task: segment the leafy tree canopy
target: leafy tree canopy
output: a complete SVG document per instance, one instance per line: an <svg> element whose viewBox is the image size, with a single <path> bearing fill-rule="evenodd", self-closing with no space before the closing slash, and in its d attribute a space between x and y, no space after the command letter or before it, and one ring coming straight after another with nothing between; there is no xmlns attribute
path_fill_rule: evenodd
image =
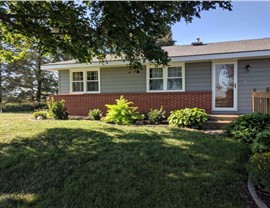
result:
<svg viewBox="0 0 270 208"><path fill-rule="evenodd" d="M35 101L39 103L46 98L47 94L53 93L57 92L57 79L55 73L50 72L41 70L41 64L45 64L53 61L56 57L46 56L42 56L42 51L32 48L27 49L27 55L20 59L14 61L10 63L6 63L2 64L0 69L2 74L2 89L3 93L2 98L4 102L12 102L31 101ZM60 59L56 58L57 62Z"/></svg>
<svg viewBox="0 0 270 208"><path fill-rule="evenodd" d="M171 29L165 36L157 40L157 44L160 46L172 46L174 45L176 41L174 39L173 41L172 33Z"/></svg>
<svg viewBox="0 0 270 208"><path fill-rule="evenodd" d="M3 63L9 63L20 59L26 56L28 47L28 43L27 37L24 36L19 33L10 33L9 30L8 32L4 26L3 28L0 21L1 34L0 35L0 64Z"/></svg>
<svg viewBox="0 0 270 208"><path fill-rule="evenodd" d="M55 53L60 50L65 54L69 54L81 62L91 62L95 56L101 61L105 60L107 54L112 54L130 62L132 67L139 68L141 67L139 60L148 60L157 64L167 64L169 60L165 51L157 44L157 40L165 36L173 24L179 21L183 20L190 23L194 17L200 17L200 11L213 9L220 7L227 10L231 10L232 6L230 1L195 1L149 2L137 2L133 1L125 2L117 2L95 1L83 2L59 1L31 1L11 2L5 1L0 3L0 22L1 30L0 37L5 36L4 31L8 31L11 35L19 34L24 37L37 39L44 46L44 50L51 53Z"/></svg>

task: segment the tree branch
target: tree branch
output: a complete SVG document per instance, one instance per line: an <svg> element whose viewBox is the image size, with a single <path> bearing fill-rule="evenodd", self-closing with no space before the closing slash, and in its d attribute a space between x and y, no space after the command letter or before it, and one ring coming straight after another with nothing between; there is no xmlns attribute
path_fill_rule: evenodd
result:
<svg viewBox="0 0 270 208"><path fill-rule="evenodd" d="M26 18L30 17L28 18L43 19L48 19L49 17L45 15L45 16L34 15L30 14L17 14L19 13L15 14L9 14L1 12L0 14L0 18L4 16L4 17L11 18L19 18L17 17L22 18Z"/></svg>

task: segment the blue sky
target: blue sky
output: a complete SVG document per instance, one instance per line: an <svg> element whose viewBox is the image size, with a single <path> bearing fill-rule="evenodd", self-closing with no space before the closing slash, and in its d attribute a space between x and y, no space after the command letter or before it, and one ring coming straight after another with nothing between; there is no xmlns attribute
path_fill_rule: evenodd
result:
<svg viewBox="0 0 270 208"><path fill-rule="evenodd" d="M260 38L270 37L270 1L233 1L233 11L230 11L219 9L207 11L201 13L201 19L197 18L194 18L193 22L188 24L184 22L180 22L172 26L173 38L176 42L177 45L189 44L194 41L198 37L205 43L226 41L235 40L253 39Z"/></svg>

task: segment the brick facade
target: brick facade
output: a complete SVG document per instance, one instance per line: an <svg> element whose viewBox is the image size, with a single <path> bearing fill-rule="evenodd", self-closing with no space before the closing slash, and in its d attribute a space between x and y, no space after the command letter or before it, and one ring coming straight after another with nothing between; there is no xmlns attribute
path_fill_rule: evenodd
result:
<svg viewBox="0 0 270 208"><path fill-rule="evenodd" d="M163 107L168 115L172 110L181 109L187 107L196 107L206 109L207 113L211 113L211 91L203 91L201 92L185 92L163 93L124 93L102 94L63 94L55 95L54 97L56 101L63 99L65 100L65 105L70 115L86 116L90 109L99 108L105 115L106 109L105 104L114 104L116 99L122 95L129 101L133 102L135 107L137 106L139 112L144 113L148 112L152 107L152 109Z"/></svg>

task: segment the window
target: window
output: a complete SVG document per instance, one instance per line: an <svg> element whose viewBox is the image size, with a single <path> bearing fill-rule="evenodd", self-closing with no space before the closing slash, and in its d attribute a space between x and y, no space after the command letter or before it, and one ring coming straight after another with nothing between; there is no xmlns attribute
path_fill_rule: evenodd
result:
<svg viewBox="0 0 270 208"><path fill-rule="evenodd" d="M184 65L182 64L178 64L180 65L166 67L160 68L149 68L147 71L148 82L147 87L147 91L151 91L155 92L156 91L160 92L165 91L184 91Z"/></svg>
<svg viewBox="0 0 270 208"><path fill-rule="evenodd" d="M76 93L80 92L83 93L99 93L100 91L99 87L100 89L99 83L100 85L100 80L99 76L100 70L98 69L94 69L88 70L90 69L86 69L78 72L74 70L71 70L71 88L71 92Z"/></svg>
<svg viewBox="0 0 270 208"><path fill-rule="evenodd" d="M182 90L182 68L180 67L168 67L167 90Z"/></svg>
<svg viewBox="0 0 270 208"><path fill-rule="evenodd" d="M84 90L83 72L73 72L72 75L72 91L75 92L83 92Z"/></svg>
<svg viewBox="0 0 270 208"><path fill-rule="evenodd" d="M163 90L163 69L161 68L150 68L150 72L149 85L149 89L152 90Z"/></svg>
<svg viewBox="0 0 270 208"><path fill-rule="evenodd" d="M88 92L99 91L99 86L98 75L98 71L87 71L87 90Z"/></svg>

